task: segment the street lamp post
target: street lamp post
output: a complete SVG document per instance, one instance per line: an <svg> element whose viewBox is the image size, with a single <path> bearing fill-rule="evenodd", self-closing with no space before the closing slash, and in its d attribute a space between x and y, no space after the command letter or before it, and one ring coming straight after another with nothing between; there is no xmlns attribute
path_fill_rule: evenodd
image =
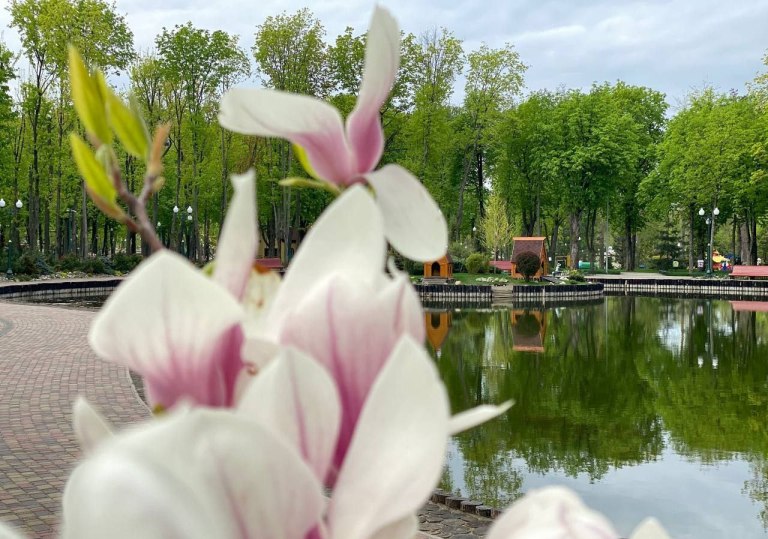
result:
<svg viewBox="0 0 768 539"><path fill-rule="evenodd" d="M178 214L179 213L179 209L178 205L174 205L173 210L173 223L176 223ZM169 242L171 245L174 240L173 236L175 235L173 232L173 225L171 231L171 237L169 238ZM178 241L176 246L177 252L181 253L181 241ZM181 235L177 230L176 234L180 239ZM172 244L170 248L173 248ZM180 227L180 222L178 226Z"/></svg>
<svg viewBox="0 0 768 539"><path fill-rule="evenodd" d="M195 232L194 227L192 222L193 220L193 209L191 205L186 208L187 214L187 220L189 223L187 238L187 250L186 254L187 258L191 259L192 255L192 246L195 239Z"/></svg>
<svg viewBox="0 0 768 539"><path fill-rule="evenodd" d="M707 276L711 276L712 272L712 258L713 242L715 219L720 212L718 208L715 206L710 214L707 215L703 207L698 211L699 216L704 217L706 214L706 223L709 227L709 239L707 247L707 255L706 272Z"/></svg>

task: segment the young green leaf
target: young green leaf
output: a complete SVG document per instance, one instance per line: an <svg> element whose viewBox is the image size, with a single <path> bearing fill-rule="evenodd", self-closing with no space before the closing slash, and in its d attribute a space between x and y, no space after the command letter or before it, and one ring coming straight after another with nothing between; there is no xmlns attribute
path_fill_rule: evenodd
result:
<svg viewBox="0 0 768 539"><path fill-rule="evenodd" d="M137 158L144 160L148 159L149 145L149 137L146 126L137 107L129 107L111 90L107 89L106 101L109 123L127 151Z"/></svg>
<svg viewBox="0 0 768 539"><path fill-rule="evenodd" d="M116 190L109 178L105 169L99 162L89 146L77 134L71 133L70 140L73 155L79 171L85 182L87 191L95 204L107 215L119 220L125 215L116 202Z"/></svg>
<svg viewBox="0 0 768 539"><path fill-rule="evenodd" d="M96 76L91 76L80 54L73 46L69 46L69 72L72 95L75 108L86 130L94 139L103 144L112 144L112 133L108 126L103 93L99 87L98 72Z"/></svg>

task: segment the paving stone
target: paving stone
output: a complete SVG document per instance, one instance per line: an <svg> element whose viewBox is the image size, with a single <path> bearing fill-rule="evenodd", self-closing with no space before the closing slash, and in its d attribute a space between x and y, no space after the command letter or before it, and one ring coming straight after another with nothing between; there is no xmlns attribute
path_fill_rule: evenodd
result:
<svg viewBox="0 0 768 539"><path fill-rule="evenodd" d="M61 495L67 477L81 453L71 426L71 409L77 395L85 396L115 425L122 427L149 417L148 408L138 399L129 377L127 369L99 360L87 345L87 332L94 313L86 311L0 302L0 433L0 519L12 524L32 537L48 537L54 535L58 527Z"/></svg>
<svg viewBox="0 0 768 539"><path fill-rule="evenodd" d="M65 308L7 303L0 301L0 433L0 519L33 537L46 538L55 536L59 526L61 495L67 478L81 455L71 424L71 408L77 396L85 396L118 429L149 417L149 410L138 397L127 370L98 359L87 345L87 334L94 312ZM419 538L474 539L485 536L492 520L449 508L429 501L419 513ZM442 493L437 499L443 502L450 493Z"/></svg>

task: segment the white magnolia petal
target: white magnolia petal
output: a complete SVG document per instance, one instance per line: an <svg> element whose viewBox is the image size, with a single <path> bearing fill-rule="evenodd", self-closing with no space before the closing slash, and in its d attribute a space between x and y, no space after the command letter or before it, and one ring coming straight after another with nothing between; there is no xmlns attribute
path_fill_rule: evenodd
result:
<svg viewBox="0 0 768 539"><path fill-rule="evenodd" d="M242 309L233 296L177 254L162 250L146 261L121 284L94 319L89 334L90 345L101 358L130 368L146 378L152 402L171 406L177 397L185 396L195 402L213 405L224 405L227 379L236 375L224 359L239 353L240 342L226 337L238 324L243 316ZM226 349L236 345L238 350Z"/></svg>
<svg viewBox="0 0 768 539"><path fill-rule="evenodd" d="M410 515L402 519L384 527L369 538L372 539L412 539L415 537L418 530L418 518L414 515Z"/></svg>
<svg viewBox="0 0 768 539"><path fill-rule="evenodd" d="M340 423L341 409L338 395L333 381L326 370L315 361L296 349L281 349L279 356L255 377L243 395L238 405L238 414L258 423L296 449L313 471L319 481L324 481L334 452Z"/></svg>
<svg viewBox="0 0 768 539"><path fill-rule="evenodd" d="M12 527L0 521L0 539L26 539L24 535L20 532L16 530Z"/></svg>
<svg viewBox="0 0 768 539"><path fill-rule="evenodd" d="M295 347L303 351L327 369L336 383L341 401L344 405L341 426L333 462L334 475L340 469L351 441L360 414L373 384L403 335L409 335L417 342L424 342L425 328L420 301L409 280L401 275L389 280L382 272L380 284L372 286L357 279L334 276L307 292L305 299L296 306L287 324L282 328L278 338L282 345Z"/></svg>
<svg viewBox="0 0 768 539"><path fill-rule="evenodd" d="M386 254L382 218L371 195L361 186L354 186L346 191L331 204L307 234L288 268L277 295L265 320L265 333L273 335L293 309L301 302L314 285L325 280L331 275L350 276L365 283L375 283L383 271Z"/></svg>
<svg viewBox="0 0 768 539"><path fill-rule="evenodd" d="M459 413L451 417L449 424L449 434L454 435L479 425L502 414L511 408L514 402L510 400L498 406L492 405L481 405Z"/></svg>
<svg viewBox="0 0 768 539"><path fill-rule="evenodd" d="M376 6L369 28L366 43L365 65L357 103L347 121L347 132L349 141L355 152L358 172L363 173L370 171L376 166L383 152L384 140L380 117L380 110L387 98L394 82L399 67L400 51L400 32L397 22L388 11L380 6Z"/></svg>
<svg viewBox="0 0 768 539"><path fill-rule="evenodd" d="M383 215L386 237L395 249L407 258L419 261L429 261L436 260L444 256L447 250L448 237L446 221L438 206L424 186L411 174L401 166L389 164L377 171L365 175L366 180L373 186L376 194L376 201Z"/></svg>
<svg viewBox="0 0 768 539"><path fill-rule="evenodd" d="M567 537L571 539L616 539L618 535L608 520L602 515L588 508L574 492L564 487L547 487L540 489L532 490L509 507L494 524L489 532L488 539L538 539L542 537Z"/></svg>
<svg viewBox="0 0 768 539"><path fill-rule="evenodd" d="M329 510L328 522L332 537L350 539L363 538L414 513L423 504L438 481L441 473L446 449L449 408L445 390L434 365L421 346L406 335L400 341L374 384L360 416L355 433L335 487Z"/></svg>
<svg viewBox="0 0 768 539"><path fill-rule="evenodd" d="M338 111L326 102L307 96L272 90L235 88L225 92L220 104L219 122L225 128L242 134L284 138L302 147L317 177L342 185L348 184L355 175L353 154L348 144L342 120Z"/></svg>
<svg viewBox="0 0 768 539"><path fill-rule="evenodd" d="M670 537L666 531L656 519L652 518L648 518L641 523L633 532L630 537L630 539L670 539Z"/></svg>
<svg viewBox="0 0 768 539"><path fill-rule="evenodd" d="M223 225L219 244L217 250L213 278L217 282L226 288L238 299L242 298L251 275L258 244L255 193L255 174L252 170L242 175L232 175L232 182L234 189L234 194Z"/></svg>
<svg viewBox="0 0 768 539"><path fill-rule="evenodd" d="M91 454L102 441L109 439L113 436L112 428L103 416L95 409L90 404L84 397L78 397L75 402L73 409L73 428L81 448L85 454Z"/></svg>
<svg viewBox="0 0 768 539"><path fill-rule="evenodd" d="M277 539L289 537L304 537L320 518L325 504L319 485L295 451L261 427L230 412L197 409L189 413L171 415L122 434L100 447L96 454L79 466L71 476L64 493L64 537L90 538L103 537L117 538L142 537L150 538L215 537L224 539L246 537Z"/></svg>

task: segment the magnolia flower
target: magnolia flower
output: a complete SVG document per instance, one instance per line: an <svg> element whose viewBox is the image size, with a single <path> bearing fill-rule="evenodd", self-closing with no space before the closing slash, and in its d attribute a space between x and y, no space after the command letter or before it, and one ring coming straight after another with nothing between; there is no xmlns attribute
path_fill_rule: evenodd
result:
<svg viewBox="0 0 768 539"><path fill-rule="evenodd" d="M143 376L149 401L156 407L169 408L182 398L196 404L215 406L233 406L238 379L243 368L240 352L243 339L241 324L246 314L242 304L248 292L257 245L255 210L254 175L233 176L235 192L223 229L212 279L180 256L167 251L158 252L145 262L118 287L95 318L89 334L89 341L95 352L104 359L127 367Z"/></svg>
<svg viewBox="0 0 768 539"><path fill-rule="evenodd" d="M284 348L247 389L239 410L180 409L115 436L104 436L90 448L91 456L74 471L64 492L64 537L189 537L302 539L306 537L325 537L329 539L412 538L416 530L415 513L440 477L447 439L448 399L435 367L421 346L404 336L373 385L331 498L326 504L319 479L330 464L341 404L333 379L318 363L297 351ZM97 416L81 410L82 431L103 433Z"/></svg>
<svg viewBox="0 0 768 539"><path fill-rule="evenodd" d="M263 367L280 347L293 347L302 351L326 368L334 380L342 404L340 429L327 482L331 485L342 467L357 427L358 419L379 374L392 359L393 354L405 336L420 344L424 341L425 329L420 301L407 276L390 267L390 275L385 272L386 247L382 219L370 194L362 187L354 186L335 201L314 225L300 247L271 303L258 324L246 325L245 358ZM484 406L459 415L450 422L449 429L453 433L483 422L505 411L509 404L500 407Z"/></svg>
<svg viewBox="0 0 768 539"><path fill-rule="evenodd" d="M424 186L404 168L391 164L374 171L383 153L384 138L379 111L386 100L395 79L399 65L400 33L396 20L384 9L376 6L367 36L364 72L356 105L345 124L337 110L327 103L311 97L264 89L231 89L222 97L219 119L223 127L242 134L289 139L297 148L297 154L309 173L316 178L340 187L366 183L374 189L378 207L384 219L386 237L401 254L415 260L427 261L442 258L447 248L447 229L444 217Z"/></svg>
<svg viewBox="0 0 768 539"><path fill-rule="evenodd" d="M570 539L617 539L619 535L608 520L603 515L586 507L576 494L564 487L549 487L529 492L522 498L510 506L492 527L489 532L488 539L543 539L547 538ZM648 519L633 532L630 539L669 539L668 535L654 519Z"/></svg>

